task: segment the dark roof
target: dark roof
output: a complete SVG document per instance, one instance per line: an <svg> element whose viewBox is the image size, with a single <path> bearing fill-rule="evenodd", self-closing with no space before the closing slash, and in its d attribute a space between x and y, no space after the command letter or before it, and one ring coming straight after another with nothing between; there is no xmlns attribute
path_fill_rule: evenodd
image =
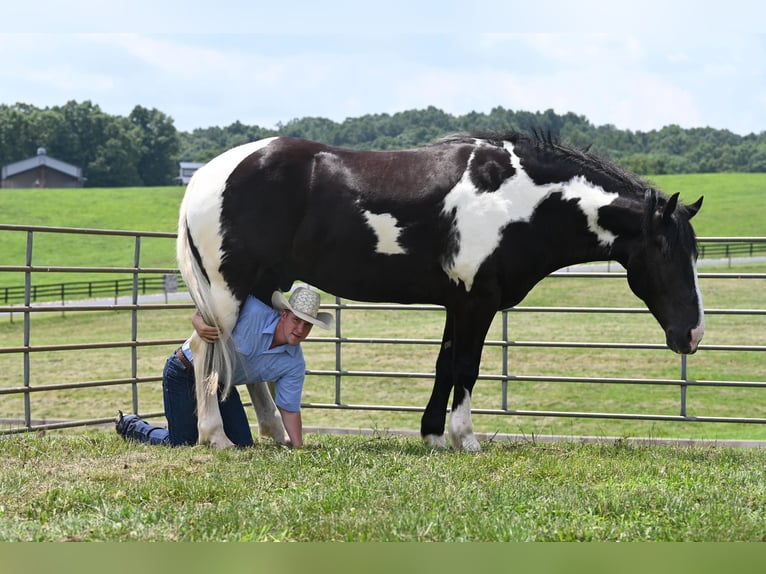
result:
<svg viewBox="0 0 766 574"><path fill-rule="evenodd" d="M40 166L46 166L52 169L75 178L81 179L82 175L82 170L78 167L56 159L46 155L44 148L39 148L37 156L6 165L2 169L2 179L6 179L17 174L26 172Z"/></svg>

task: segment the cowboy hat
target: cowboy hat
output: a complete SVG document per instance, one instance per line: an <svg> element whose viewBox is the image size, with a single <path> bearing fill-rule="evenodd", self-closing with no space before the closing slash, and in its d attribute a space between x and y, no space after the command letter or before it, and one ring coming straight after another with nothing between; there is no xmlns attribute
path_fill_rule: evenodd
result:
<svg viewBox="0 0 766 574"><path fill-rule="evenodd" d="M272 306L279 311L286 310L290 311L298 317L306 321L325 329L331 328L333 321L333 317L330 313L322 312L318 312L320 301L320 295L317 293L305 287L298 287L293 292L288 301L280 291L274 291L272 295Z"/></svg>

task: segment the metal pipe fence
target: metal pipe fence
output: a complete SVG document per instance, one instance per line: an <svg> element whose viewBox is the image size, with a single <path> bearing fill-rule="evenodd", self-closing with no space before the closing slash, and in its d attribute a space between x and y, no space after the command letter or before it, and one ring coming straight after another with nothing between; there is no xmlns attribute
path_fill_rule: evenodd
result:
<svg viewBox="0 0 766 574"><path fill-rule="evenodd" d="M7 434L98 425L113 421L114 405L103 405L95 416L73 417L44 399L48 395L86 389L130 388L132 410L147 417L161 416L163 411L145 407L145 394L156 393L161 379L159 372L143 373L139 363L139 350L178 345L189 324L179 326L179 337L152 338L140 329L139 315L194 308L188 299L158 302L141 301L141 277L177 274L176 268L145 267L141 265L143 241L150 238L169 242L167 249L172 260L175 233L45 227L0 224L0 247L4 234L22 234L24 247L16 254L24 260L0 265L0 286L6 273L24 274L23 303L14 305L0 305L0 327L4 318L21 317L22 325L5 329L20 331L21 344L8 344L0 337L0 434ZM760 412L742 412L732 416L690 414L688 395L689 389L753 389L766 392L766 383L760 375L752 380L698 379L689 376L688 357L679 356L676 377L611 377L584 373L579 376L514 373L509 354L520 349L574 349L586 353L655 351L665 349L663 344L575 341L517 340L509 336L509 322L515 314L529 314L567 316L616 314L623 316L649 313L644 307L544 306L523 305L500 312L500 336L488 339L485 346L501 354L500 369L480 374L479 381L494 381L499 387L495 408L474 408L474 414L529 417L567 417L585 419L641 420L760 424L766 423ZM433 379L433 373L402 370L365 370L349 368L343 357L348 349L357 346L433 346L436 352L441 340L424 338L350 336L347 331L356 312L385 312L406 313L444 310L436 306L366 304L335 299L334 303L321 305L335 314L335 336L310 338L303 344L308 348L331 348L333 368L309 368L306 375L331 382L334 397L326 402L307 401L303 408L335 410L421 412L425 404L371 404L346 400L346 387L354 381L373 379ZM644 412L600 412L596 410L513 409L512 387L518 383L614 385L675 388L678 394L675 414ZM128 237L132 244L132 266L35 265L34 248L36 237L54 235ZM130 274L130 291L125 301L64 301L34 302L34 279L51 272L76 273ZM79 312L120 312L130 316L124 339L113 341L99 340L96 332L91 340L61 343L35 342L33 327L35 315L66 312L68 317ZM126 348L131 357L119 377L61 382L54 380L37 381L33 376L37 358L75 351L105 351ZM742 353L761 361L766 348L763 344L703 344L699 354ZM700 278L752 283L753 289L762 291L766 273L736 272L700 273ZM553 277L605 281L626 276L621 272L577 268L556 272ZM766 316L766 305L755 308L706 308L707 317L728 316L747 321ZM766 245L766 238L700 238L700 244L757 245L756 252ZM21 397L23 406L19 414L2 404ZM21 368L11 366L20 360Z"/></svg>

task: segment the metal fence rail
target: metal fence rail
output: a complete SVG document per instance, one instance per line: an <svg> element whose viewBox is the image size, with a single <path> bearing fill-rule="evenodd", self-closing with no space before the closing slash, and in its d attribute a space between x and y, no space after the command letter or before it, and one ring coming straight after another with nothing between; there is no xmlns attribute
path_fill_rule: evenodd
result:
<svg viewBox="0 0 766 574"><path fill-rule="evenodd" d="M151 237L175 242L175 233L40 227L36 226L0 225L0 242L4 233L25 234L24 262L0 266L0 285L3 272L24 273L23 303L16 305L0 305L0 318L12 314L23 317L23 344L0 347L0 360L5 356L20 356L23 366L21 378L0 384L0 403L10 397L23 397L23 416L19 419L0 421L0 434L5 434L103 424L112 420L113 413L109 411L104 416L74 420L50 415L43 420L36 420L33 398L48 392L74 389L131 386L133 411L149 416L160 416L162 412L148 412L141 408L141 389L158 383L161 379L157 372L145 377L139 372L137 352L139 348L154 346L168 347L180 343L182 339L152 339L139 333L138 314L165 309L193 309L189 301L146 304L140 301L142 277L175 274L175 268L141 267L142 238ZM509 317L516 313L613 314L647 314L646 308L518 306L501 312L502 338L486 341L487 347L501 349L502 367L499 371L480 375L479 379L500 382L499 408L477 408L472 412L486 415L637 420L684 421L725 423L766 424L766 418L745 413L733 417L689 415L687 409L687 391L692 388L766 389L766 380L699 380L687 377L687 357L679 357L678 378L616 378L593 376L518 375L510 371L508 353L515 348L626 350L664 349L664 345L645 343L598 343L578 341L510 341L508 334ZM664 386L678 388L678 414L537 410L514 409L510 407L509 384L518 382L573 383ZM335 397L330 403L305 403L304 408L414 412L423 410L423 406L349 403L344 400L344 382L362 378L433 379L433 372L354 370L343 367L343 349L357 345L424 345L438 347L441 341L430 339L344 336L345 315L358 311L393 311L400 312L441 310L432 306L362 304L336 299L335 303L322 307L334 312L336 318L335 337L309 338L304 345L333 345L335 356L335 369L308 369L307 375L330 378L335 383ZM34 238L44 234L71 234L125 236L133 239L133 267L46 266L34 264ZM58 311L72 313L83 311L119 311L131 314L130 331L123 340L59 344L33 344L31 317L37 313ZM48 352L124 348L131 351L130 367L123 377L106 380L85 380L72 383L49 382L32 384L31 374L35 357ZM35 303L33 279L52 271L67 273L83 273L128 274L132 276L128 301L120 303L65 302ZM701 353L735 352L761 354L766 350L764 345L703 345ZM766 273L732 273L700 273L700 277L755 282L761 290ZM553 275L602 281L624 277L624 273L568 270ZM728 315L740 317L766 316L766 308L742 309L706 308L707 316ZM766 246L766 238L700 238L700 243L733 245L748 244Z"/></svg>

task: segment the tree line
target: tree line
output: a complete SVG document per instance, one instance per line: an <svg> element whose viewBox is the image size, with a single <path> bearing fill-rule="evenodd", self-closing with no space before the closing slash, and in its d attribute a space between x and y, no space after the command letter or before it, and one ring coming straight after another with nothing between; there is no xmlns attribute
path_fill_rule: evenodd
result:
<svg viewBox="0 0 766 574"><path fill-rule="evenodd" d="M0 105L0 166L34 156L38 147L45 147L49 156L82 167L89 187L155 186L172 184L177 175L179 161L205 162L226 149L261 138L279 135L301 137L345 147L376 150L404 149L426 144L446 135L463 132L519 130L549 133L571 145L586 147L636 173L644 175L726 172L766 172L766 131L741 136L730 131L710 128L682 128L672 125L648 132L621 130L611 125L594 126L585 116L569 113L515 111L497 107L486 113L473 112L455 116L434 107L391 114L370 114L338 122L318 117L305 117L278 124L273 128L246 125L237 121L228 126L199 128L189 132L177 131L171 117L159 110L136 106L127 117L107 114L91 102L70 101L61 106L40 108L26 104Z"/></svg>

